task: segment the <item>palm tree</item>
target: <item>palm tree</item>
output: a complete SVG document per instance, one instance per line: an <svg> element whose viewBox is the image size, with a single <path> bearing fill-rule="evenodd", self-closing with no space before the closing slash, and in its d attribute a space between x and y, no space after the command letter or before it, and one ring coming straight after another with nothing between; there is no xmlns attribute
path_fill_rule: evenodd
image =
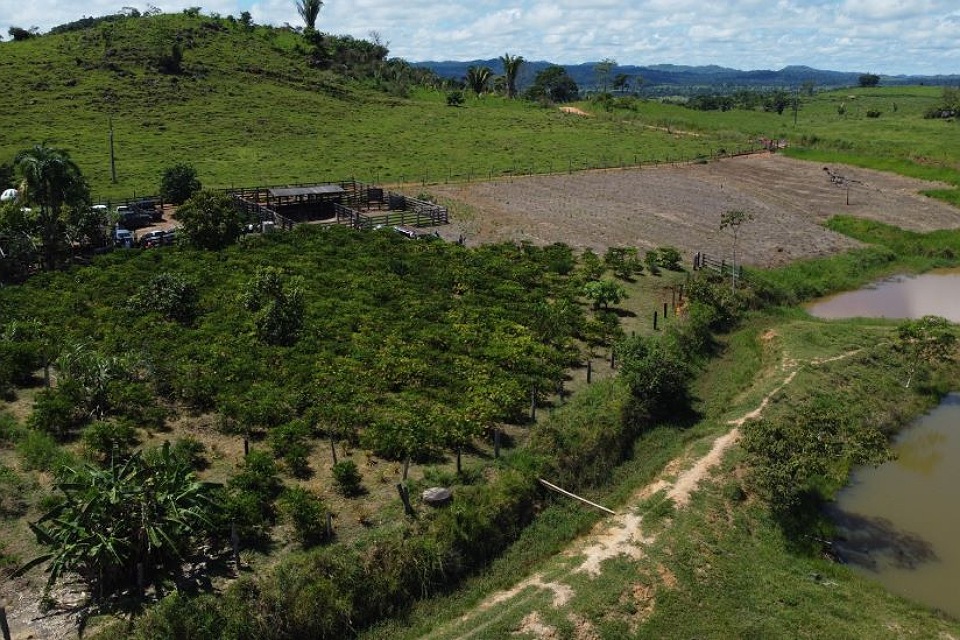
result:
<svg viewBox="0 0 960 640"><path fill-rule="evenodd" d="M519 70L524 61L524 57L517 55L516 57L506 53L499 58L503 68L506 81L507 98L514 98L516 94L516 81Z"/></svg>
<svg viewBox="0 0 960 640"><path fill-rule="evenodd" d="M66 469L55 485L63 495L62 501L30 526L40 543L49 547L49 551L23 565L16 574L21 574L40 564L48 562L49 588L65 573L74 572L91 587L99 599L151 581L159 588L168 579L176 579L182 574L183 558L196 550L213 526L211 518L217 506L213 497L213 485L200 482L189 467L174 455L166 442L163 447L144 456L141 451L124 460L112 459L105 469L88 464L76 469Z"/></svg>
<svg viewBox="0 0 960 640"><path fill-rule="evenodd" d="M311 30L315 29L315 24L320 10L324 3L322 0L297 0L296 4L298 12L305 22L306 28Z"/></svg>
<svg viewBox="0 0 960 640"><path fill-rule="evenodd" d="M479 67L475 66L470 66L467 70L465 80L468 87L478 96L482 94L487 89L492 77L492 71L486 66Z"/></svg>
<svg viewBox="0 0 960 640"><path fill-rule="evenodd" d="M63 236L63 222L61 216L61 210L64 205L79 206L89 203L89 189L78 166L70 158L67 152L42 143L16 154L14 163L22 180L22 190L26 200L40 207L40 212L38 220L43 248L45 268L50 269L54 267L57 247Z"/></svg>

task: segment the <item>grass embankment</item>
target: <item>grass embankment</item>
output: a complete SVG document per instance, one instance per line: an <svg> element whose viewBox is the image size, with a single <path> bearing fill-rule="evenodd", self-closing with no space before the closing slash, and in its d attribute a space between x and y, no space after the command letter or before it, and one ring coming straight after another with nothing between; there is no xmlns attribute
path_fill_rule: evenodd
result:
<svg viewBox="0 0 960 640"><path fill-rule="evenodd" d="M904 371L891 349L896 323L883 320L819 321L788 307L753 315L741 328L724 339L723 355L705 368L695 385L701 419L689 429L657 429L638 440L632 458L618 469L614 483L588 496L605 505L642 516L645 541L640 559L622 556L606 561L598 578L576 571L587 541L557 552L604 516L570 504L553 506L525 532L520 542L459 594L422 604L410 618L390 623L365 635L369 638L501 638L522 629L532 637L668 638L795 637L897 638L908 632L920 638L959 633L960 625L936 612L893 595L817 553L826 522L816 519L800 529L773 512L754 490L752 461L737 447L685 508L677 508L660 493L639 501L630 497L660 474L666 461L683 454L688 458L702 455L717 436L731 429L729 421L750 412L789 378L764 409L766 420L787 419L810 399L828 390L849 402L848 409L894 428L930 408L957 377L956 367L943 371L919 391L903 389ZM901 249L901 255L874 248L765 274L784 293L804 275L818 275L816 293L852 286L877 275L943 265L942 249L960 243L957 233L918 236L888 228L860 229L858 237ZM538 584L551 583L551 590L531 583L510 598L502 593L532 575L539 576ZM840 486L828 481L821 484L826 496ZM814 291L802 288L789 297L800 300ZM850 471L841 461L834 469L841 478ZM835 226L857 227L856 221L834 221ZM560 592L565 593L563 606L552 605Z"/></svg>

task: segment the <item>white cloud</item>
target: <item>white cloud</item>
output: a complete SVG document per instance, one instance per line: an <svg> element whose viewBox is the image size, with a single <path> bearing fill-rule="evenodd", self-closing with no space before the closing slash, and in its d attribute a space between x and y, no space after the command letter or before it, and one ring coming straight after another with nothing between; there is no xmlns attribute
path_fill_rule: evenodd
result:
<svg viewBox="0 0 960 640"><path fill-rule="evenodd" d="M622 64L713 64L744 69L778 68L787 64L804 64L818 68L889 73L960 74L960 15L955 0L594 0L447 0L411 0L401 3L378 0L326 0L317 27L326 32L366 37L374 30L390 45L391 54L411 60L492 58L506 52L523 55L526 59L573 63L613 58ZM80 4L57 0L0 0L0 28L5 36L10 25L28 28L36 25L42 31L87 15L97 16L115 12L126 3L145 11L148 5L120 0L88 0ZM248 9L257 23L301 25L293 0L155 0L166 11L173 12L201 4L204 12L236 15Z"/></svg>

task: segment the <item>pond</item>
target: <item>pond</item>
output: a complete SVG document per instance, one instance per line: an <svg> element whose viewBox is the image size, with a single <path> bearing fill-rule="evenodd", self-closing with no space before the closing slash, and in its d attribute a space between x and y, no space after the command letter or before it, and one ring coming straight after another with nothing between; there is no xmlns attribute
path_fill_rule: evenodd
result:
<svg viewBox="0 0 960 640"><path fill-rule="evenodd" d="M935 271L917 276L895 276L856 291L846 292L820 299L806 306L807 311L813 316L826 319L861 317L884 317L894 319L915 319L927 315L938 315L960 324L960 269Z"/></svg>
<svg viewBox="0 0 960 640"><path fill-rule="evenodd" d="M897 459L875 468L864 468L855 472L851 484L840 493L830 512L839 532L834 550L856 570L878 580L893 592L936 608L960 618L960 510L956 506L960 473L960 394L949 394L941 405L899 435L894 445Z"/></svg>
<svg viewBox="0 0 960 640"><path fill-rule="evenodd" d="M859 573L875 578L893 592L938 609L960 619L960 509L956 508L957 490L960 485L960 394L949 394L939 406L898 435L893 447L898 458L876 468L858 469L829 511L838 528L835 550ZM935 314L960 323L960 270L945 270L917 276L897 276L862 289L820 300L806 307L811 314L821 318L874 317L912 319Z"/></svg>

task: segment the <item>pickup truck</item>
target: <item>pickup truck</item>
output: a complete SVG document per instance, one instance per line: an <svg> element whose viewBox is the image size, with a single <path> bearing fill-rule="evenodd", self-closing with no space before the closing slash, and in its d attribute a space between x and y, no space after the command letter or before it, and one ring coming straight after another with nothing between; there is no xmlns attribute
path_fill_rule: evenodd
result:
<svg viewBox="0 0 960 640"><path fill-rule="evenodd" d="M137 229L142 227L149 226L152 222L152 215L139 209L134 205L119 205L116 210L119 226L129 230Z"/></svg>

